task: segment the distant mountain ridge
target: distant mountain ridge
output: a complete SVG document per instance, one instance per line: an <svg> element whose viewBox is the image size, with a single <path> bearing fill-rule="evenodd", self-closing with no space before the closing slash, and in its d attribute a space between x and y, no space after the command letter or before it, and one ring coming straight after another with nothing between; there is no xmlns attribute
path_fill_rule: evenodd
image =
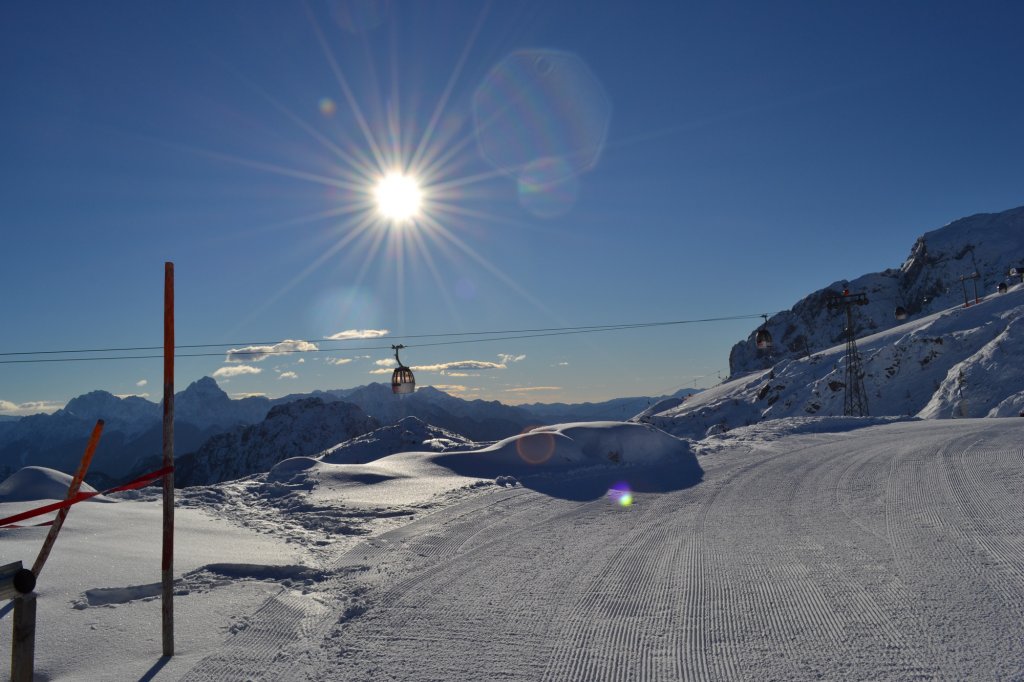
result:
<svg viewBox="0 0 1024 682"><path fill-rule="evenodd" d="M232 400L211 377L202 377L175 395L175 451L178 458L198 450L216 435L233 433L243 428L261 423L276 407L315 397L325 403L344 401L355 405L385 426L413 416L429 425L480 442L494 441L519 433L526 428L554 423L555 413L560 421L615 420L631 409L623 405L647 404L648 398L621 399L579 406L559 405L546 413L542 406L509 406L496 401L462 400L429 386L398 399L387 384L376 383L358 387L289 395L281 398L251 397ZM120 398L105 391L93 391L72 399L64 408L52 414L39 414L0 422L0 478L27 465L40 465L66 472L75 470L95 421L102 418L106 424L88 479L101 487L120 480L130 471L138 471L144 462L154 462L162 447L161 405L136 396Z"/></svg>
<svg viewBox="0 0 1024 682"><path fill-rule="evenodd" d="M326 402L317 396L298 400L273 407L260 423L236 428L230 432L217 435L210 439L194 452L176 458L175 484L179 487L195 485L208 485L266 471L283 459L319 452L331 446L351 439L379 428L379 422L352 403L338 401ZM151 467L156 467L159 462L153 461Z"/></svg>

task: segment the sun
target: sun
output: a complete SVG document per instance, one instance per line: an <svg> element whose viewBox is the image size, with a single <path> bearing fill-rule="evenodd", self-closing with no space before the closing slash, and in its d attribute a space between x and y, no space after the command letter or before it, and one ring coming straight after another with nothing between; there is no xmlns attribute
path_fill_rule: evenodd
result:
<svg viewBox="0 0 1024 682"><path fill-rule="evenodd" d="M379 181L374 189L374 195L379 213L385 218L397 222L407 221L418 217L422 201L422 192L416 178L396 171L388 174Z"/></svg>

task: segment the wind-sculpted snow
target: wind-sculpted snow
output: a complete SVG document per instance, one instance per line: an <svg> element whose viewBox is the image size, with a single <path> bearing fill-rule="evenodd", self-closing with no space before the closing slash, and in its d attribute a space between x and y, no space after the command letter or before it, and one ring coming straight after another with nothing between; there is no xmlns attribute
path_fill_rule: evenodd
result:
<svg viewBox="0 0 1024 682"><path fill-rule="evenodd" d="M433 496L466 485L467 480L514 481L559 496L601 496L627 471L638 473L639 479L655 481L642 471L646 467L670 469L674 485L692 485L700 480L700 468L687 443L650 426L623 422L593 422L541 427L482 448L449 452L405 452L384 457L365 464L330 464L327 459L296 458L282 461L269 472L267 479L309 489L316 495L370 504L387 505L421 503ZM579 483L580 476L587 478L587 483Z"/></svg>
<svg viewBox="0 0 1024 682"><path fill-rule="evenodd" d="M1017 416L1024 407L1024 322L1024 285L1017 284L1005 294L992 294L970 308L954 307L858 340L870 415L932 418ZM770 368L738 377L686 399L683 403L658 413L648 409L634 420L653 424L677 436L695 438L769 420L800 416L841 416L845 392L845 345L838 345L807 357L783 359Z"/></svg>
<svg viewBox="0 0 1024 682"><path fill-rule="evenodd" d="M19 470L0 483L0 503L45 500L64 500L67 496L72 477L59 471L43 467L29 466ZM84 493L96 492L95 488L83 482L79 490ZM95 496L90 500L99 501L109 501L109 497Z"/></svg>

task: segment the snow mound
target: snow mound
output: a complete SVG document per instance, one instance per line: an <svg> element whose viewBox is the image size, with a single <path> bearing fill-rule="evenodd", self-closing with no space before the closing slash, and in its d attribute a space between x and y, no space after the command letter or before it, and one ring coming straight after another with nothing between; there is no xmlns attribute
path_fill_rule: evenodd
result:
<svg viewBox="0 0 1024 682"><path fill-rule="evenodd" d="M7 478L0 486L0 503L45 500L61 500L65 499L73 477L57 470L36 466L29 466L19 470ZM95 488L83 482L80 488L80 492L97 492ZM90 498L96 501L112 501L102 496Z"/></svg>
<svg viewBox="0 0 1024 682"><path fill-rule="evenodd" d="M312 491L314 496L375 505L412 505L428 500L433 496L486 481L504 485L517 481L523 485L562 496L584 497L597 488L592 485L585 492L575 482L584 477L620 477L623 471L669 469L676 483L690 485L700 480L702 473L694 455L686 442L649 425L624 422L586 422L541 427L474 450L451 452L405 452L386 456L365 464L338 464L301 458L281 462L267 475L269 480Z"/></svg>

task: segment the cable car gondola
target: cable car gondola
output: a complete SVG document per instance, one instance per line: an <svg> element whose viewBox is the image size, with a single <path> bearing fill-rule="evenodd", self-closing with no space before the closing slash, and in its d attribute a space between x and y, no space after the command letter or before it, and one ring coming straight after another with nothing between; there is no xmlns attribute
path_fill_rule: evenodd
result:
<svg viewBox="0 0 1024 682"><path fill-rule="evenodd" d="M772 337L766 327L768 317L766 314L761 316L764 318L764 322L761 328L755 333L755 344L758 350L762 350L771 348L773 341Z"/></svg>
<svg viewBox="0 0 1024 682"><path fill-rule="evenodd" d="M908 315L906 309L901 305L897 305L894 312L894 315L897 320L905 320Z"/></svg>
<svg viewBox="0 0 1024 682"><path fill-rule="evenodd" d="M1000 282L997 287L997 289L998 293L1003 294L1007 293L1008 288L1006 283L1004 282Z"/></svg>
<svg viewBox="0 0 1024 682"><path fill-rule="evenodd" d="M392 389L394 394L399 395L414 393L415 388L415 379L413 373L409 367L404 366L399 358L398 351L406 347L400 344L398 345L391 345L395 352L395 357L398 367L392 372Z"/></svg>

